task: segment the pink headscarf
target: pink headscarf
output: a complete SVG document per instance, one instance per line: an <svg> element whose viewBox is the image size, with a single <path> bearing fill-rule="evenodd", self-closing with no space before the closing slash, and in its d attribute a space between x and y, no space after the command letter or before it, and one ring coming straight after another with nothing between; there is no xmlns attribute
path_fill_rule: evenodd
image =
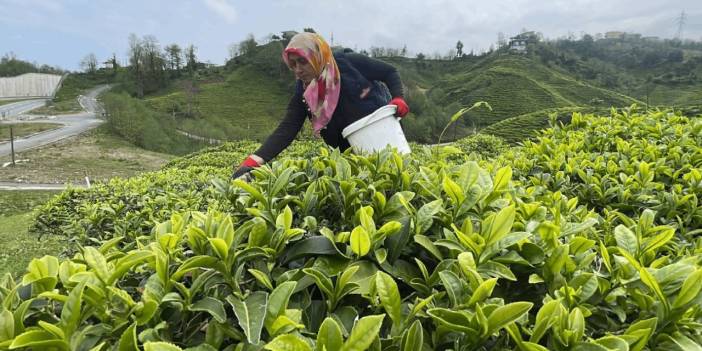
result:
<svg viewBox="0 0 702 351"><path fill-rule="evenodd" d="M309 33L306 32L297 34L293 37L283 53L283 59L286 64L290 66L288 55L294 53L306 59L312 66L317 77L310 82L305 88L303 95L312 113L312 127L316 136L319 136L320 130L324 128L330 121L338 103L340 92L340 73L330 47L321 36L314 33Z"/></svg>

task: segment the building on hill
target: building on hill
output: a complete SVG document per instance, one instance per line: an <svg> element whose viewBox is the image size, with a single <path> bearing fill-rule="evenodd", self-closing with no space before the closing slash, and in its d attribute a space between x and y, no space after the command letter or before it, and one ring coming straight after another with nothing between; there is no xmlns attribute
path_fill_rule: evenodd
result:
<svg viewBox="0 0 702 351"><path fill-rule="evenodd" d="M527 44L539 42L538 35L533 31L529 31L518 34L514 37L511 37L509 41L509 50L513 52L520 53L527 53Z"/></svg>
<svg viewBox="0 0 702 351"><path fill-rule="evenodd" d="M605 39L623 39L626 34L625 32L619 31L609 31L605 33Z"/></svg>

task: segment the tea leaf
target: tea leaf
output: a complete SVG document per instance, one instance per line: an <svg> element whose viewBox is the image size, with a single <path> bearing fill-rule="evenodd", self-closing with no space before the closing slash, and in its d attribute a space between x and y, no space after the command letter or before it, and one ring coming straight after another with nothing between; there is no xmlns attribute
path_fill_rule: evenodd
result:
<svg viewBox="0 0 702 351"><path fill-rule="evenodd" d="M350 245L352 250L356 255L361 256L365 256L369 252L371 245L370 237L367 231L363 227L359 226L354 228L351 234L350 239Z"/></svg>
<svg viewBox="0 0 702 351"><path fill-rule="evenodd" d="M352 330L348 338L339 351L364 351L370 346L377 337L385 315L372 315L364 317L358 320Z"/></svg>

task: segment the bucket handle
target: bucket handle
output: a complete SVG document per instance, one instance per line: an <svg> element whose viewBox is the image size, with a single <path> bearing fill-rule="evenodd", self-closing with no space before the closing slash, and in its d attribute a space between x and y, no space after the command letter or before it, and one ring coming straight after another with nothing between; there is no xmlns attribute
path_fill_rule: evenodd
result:
<svg viewBox="0 0 702 351"><path fill-rule="evenodd" d="M368 119L361 128L362 128L369 124L370 122ZM403 118L401 117L394 117L396 121L400 122L399 121ZM381 107L381 108L389 106L391 106L396 107L393 105L385 105Z"/></svg>

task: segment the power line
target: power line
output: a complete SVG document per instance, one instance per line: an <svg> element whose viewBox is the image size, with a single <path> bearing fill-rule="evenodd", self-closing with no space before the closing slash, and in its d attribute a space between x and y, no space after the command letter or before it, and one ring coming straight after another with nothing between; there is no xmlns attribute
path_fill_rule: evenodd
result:
<svg viewBox="0 0 702 351"><path fill-rule="evenodd" d="M687 17L684 10L683 10L680 15L676 20L677 26L678 26L677 31L675 38L678 40L682 40L684 27Z"/></svg>

